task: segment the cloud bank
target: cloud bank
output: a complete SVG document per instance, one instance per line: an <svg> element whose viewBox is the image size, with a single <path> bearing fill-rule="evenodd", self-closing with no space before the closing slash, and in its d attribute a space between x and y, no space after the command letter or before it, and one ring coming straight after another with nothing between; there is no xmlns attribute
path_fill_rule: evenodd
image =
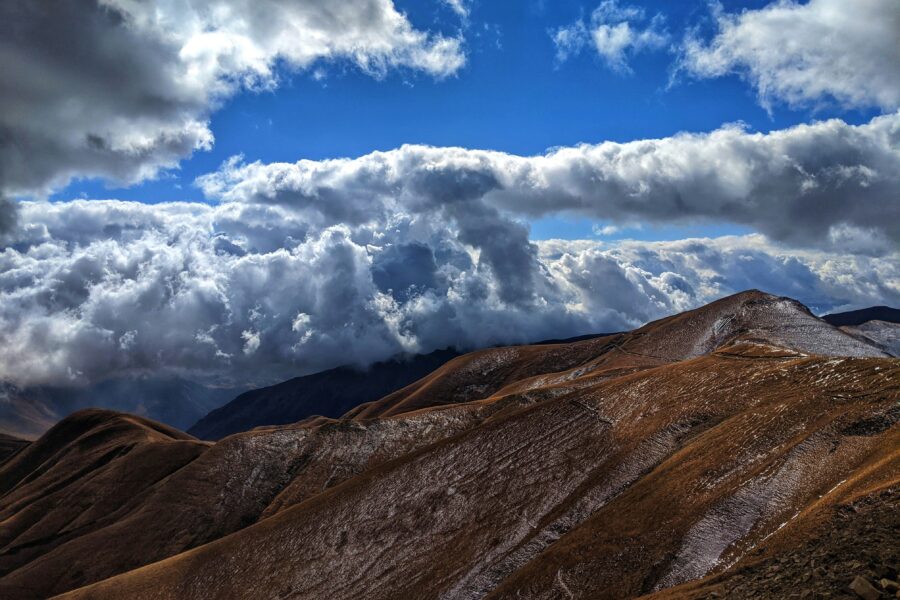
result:
<svg viewBox="0 0 900 600"><path fill-rule="evenodd" d="M231 161L220 170L199 180L208 196L223 201L285 206L316 226L389 219L391 213L438 213L475 239L503 212L530 218L567 212L607 221L655 223L726 222L748 226L779 242L853 253L881 254L896 250L900 237L900 112L857 126L835 119L768 133L752 133L740 126L729 126L704 134L681 134L667 138L560 148L539 156L526 157L491 151L411 146L351 159L266 164ZM525 231L515 234L525 240Z"/></svg>
<svg viewBox="0 0 900 600"><path fill-rule="evenodd" d="M46 192L77 176L98 176L127 183L151 177L214 140L207 121L220 102L238 90L277 87L280 66L301 70L321 61L346 61L377 78L392 69L409 69L439 78L456 73L466 61L460 39L415 29L389 0L330 2L172 0L149 4L120 0L75 0L50 9L42 3L5 3L0 13L0 173L0 380L20 385L89 383L134 374L176 375L216 384L266 383L351 362L366 364L404 351L425 352L452 344L460 349L624 329L751 287L796 297L821 311L900 301L900 129L894 47L884 33L897 30L896 4L868 1L847 6L828 0L782 2L738 15L718 14L717 33L708 43L692 37L685 45L682 69L704 78L737 71L754 83L764 101L813 102L829 97L848 106L880 106L889 112L858 126L835 119L759 134L737 124L706 133L554 149L538 156L412 145L356 158L264 164L233 159L196 182L213 203L144 204L111 200L21 203L17 216L8 196ZM627 73L630 56L665 42L662 18L607 0L585 20L555 34L562 59L591 45L610 68ZM571 213L604 222L600 235L621 224L733 223L753 229L756 235L670 242L530 241L527 219ZM824 41L842 23L847 38ZM465 19L466 2L448 2ZM875 24L861 35L860 16Z"/></svg>
<svg viewBox="0 0 900 600"><path fill-rule="evenodd" d="M738 72L755 87L764 106L777 99L792 105L813 105L829 99L847 107L878 107L885 111L892 111L900 107L900 3L893 0L811 0L806 3L781 0L757 10L747 10L734 14L725 13L719 4L716 13L717 32L711 40L705 41L697 35L690 35L684 42L680 68L695 77L716 77Z"/></svg>
<svg viewBox="0 0 900 600"><path fill-rule="evenodd" d="M345 61L378 78L391 69L408 69L440 78L456 73L466 61L461 40L416 29L390 0L312 1L264 0L165 0L158 2L134 2L130 0L74 0L60 3L32 2L0 2L0 70L4 75L0 90L0 193L9 196L46 193L77 177L100 177L126 184L152 177L197 150L208 149L214 141L209 126L209 115L222 101L240 89L267 89L278 85L278 66L302 70L322 61Z"/></svg>
<svg viewBox="0 0 900 600"><path fill-rule="evenodd" d="M858 127L834 120L763 135L729 127L707 134L559 149L535 158L464 149L411 146L351 159L272 164L231 162L198 182L218 204L176 203L153 205L119 201L25 202L0 259L0 378L20 385L80 383L136 373L164 373L220 384L265 383L350 362L365 364L405 351L418 352L454 345L462 349L624 329L751 287L793 296L822 311L881 303L900 304L900 252L897 247L898 116L890 114ZM683 216L749 224L766 234L669 242L531 241L522 217L556 213L564 209L605 219L664 223Z"/></svg>

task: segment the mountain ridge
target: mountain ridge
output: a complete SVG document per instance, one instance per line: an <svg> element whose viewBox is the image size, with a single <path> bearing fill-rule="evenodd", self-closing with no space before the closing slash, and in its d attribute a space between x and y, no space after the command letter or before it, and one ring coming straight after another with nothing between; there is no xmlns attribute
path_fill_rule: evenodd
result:
<svg viewBox="0 0 900 600"><path fill-rule="evenodd" d="M21 524L0 541L0 595L35 599L61 593L67 598L252 598L264 593L281 597L555 598L569 593L604 599L655 594L695 597L734 583L730 577L757 559L756 547L779 561L792 543L808 543L817 527L847 503L868 502L897 485L900 462L900 361L816 318L799 302L749 291L626 333L565 344L487 349L453 359L426 377L343 419L320 418L233 434L212 445L118 414L74 415L0 468L0 481L19 481L0 495L0 519ZM152 454L160 476L123 477ZM88 505L111 506L100 515Z"/></svg>

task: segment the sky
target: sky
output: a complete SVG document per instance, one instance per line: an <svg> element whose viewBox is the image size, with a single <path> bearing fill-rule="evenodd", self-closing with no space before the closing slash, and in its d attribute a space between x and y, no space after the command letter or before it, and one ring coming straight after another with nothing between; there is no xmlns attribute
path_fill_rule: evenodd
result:
<svg viewBox="0 0 900 600"><path fill-rule="evenodd" d="M900 302L900 10L896 0L736 2L392 0L168 0L147 4L123 0L76 0L59 9L17 0L0 7L0 151L0 380L21 384L83 384L136 373L177 373L205 383L264 383L349 362L362 365L402 352L428 351L449 345L468 348L630 328L750 287L796 297L818 312Z"/></svg>

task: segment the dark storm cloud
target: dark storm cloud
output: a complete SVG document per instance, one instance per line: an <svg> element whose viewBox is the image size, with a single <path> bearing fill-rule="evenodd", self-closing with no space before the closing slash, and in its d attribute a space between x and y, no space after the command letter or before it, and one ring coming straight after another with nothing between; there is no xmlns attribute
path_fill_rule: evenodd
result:
<svg viewBox="0 0 900 600"><path fill-rule="evenodd" d="M61 3L31 2L5 2L0 5L0 69L5 74L0 83L0 184L6 190L18 193L53 188L78 175L96 175L129 183L154 174L158 167L173 166L179 158L211 143L212 137L205 124L208 98L178 84L172 66L179 64L178 48L156 36L140 35L130 23L128 15L114 6L102 6L91 0L75 0Z"/></svg>
<svg viewBox="0 0 900 600"><path fill-rule="evenodd" d="M434 289L437 285L437 266L432 249L423 243L415 243L391 245L374 255L372 262L372 277L380 292L391 293L399 302L406 302L412 295Z"/></svg>

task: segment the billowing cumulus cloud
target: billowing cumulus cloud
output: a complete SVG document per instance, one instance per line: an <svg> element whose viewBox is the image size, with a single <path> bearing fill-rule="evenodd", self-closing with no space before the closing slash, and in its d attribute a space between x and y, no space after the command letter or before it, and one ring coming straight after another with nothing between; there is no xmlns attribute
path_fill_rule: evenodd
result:
<svg viewBox="0 0 900 600"><path fill-rule="evenodd" d="M582 19L553 31L552 38L556 47L556 59L561 62L579 54L586 48L592 48L609 69L622 73L630 73L629 58L638 53L647 50L658 49L666 45L670 36L665 29L665 18L659 13L648 19L643 8L629 5L621 5L615 0L605 0L592 12L589 20Z"/></svg>
<svg viewBox="0 0 900 600"><path fill-rule="evenodd" d="M527 232L508 232L509 238L490 234L492 223L502 218L497 211L533 217L569 211L605 221L659 223L728 222L748 226L780 242L854 253L882 254L896 250L900 237L900 119L900 113L877 117L858 127L836 119L765 133L751 133L741 126L728 126L705 134L681 134L667 138L560 148L539 156L525 157L490 151L412 146L351 159L268 164L229 162L218 172L201 178L200 183L209 196L225 202L281 206L317 226L384 220L397 211L417 215L435 212L459 227L461 238L479 246L488 265L499 252L494 244L514 249L519 273L534 262L527 249ZM505 282L519 295L528 293L531 281Z"/></svg>
<svg viewBox="0 0 900 600"><path fill-rule="evenodd" d="M207 124L211 113L224 99L240 89L265 89L278 85L276 63L300 70L322 61L347 61L377 78L394 68L412 69L439 78L455 73L466 62L460 39L417 30L390 0L312 1L261 0L165 0L158 2L135 2L131 0L74 0L61 3L31 2L0 2L0 192L9 196L44 193L76 177L96 176L128 184L153 176L196 150L210 148L214 138Z"/></svg>
<svg viewBox="0 0 900 600"><path fill-rule="evenodd" d="M0 379L22 385L96 382L109 377L142 373L178 375L205 382L261 384L350 362L365 364L404 351L427 351L449 345L465 348L625 329L751 286L794 296L822 310L838 307L900 302L900 253L877 257L781 248L760 235L666 242L528 241L526 227L486 204L471 219L437 205L413 211L397 207L374 212L371 219L342 223L311 219L286 204L229 202L214 206L197 203L145 204L100 200L59 203L24 202L12 242L0 255Z"/></svg>
<svg viewBox="0 0 900 600"><path fill-rule="evenodd" d="M724 13L720 6L716 10L717 31L711 40L706 41L695 35L689 36L684 44L680 68L697 77L717 77L731 73L739 73L748 79L757 90L764 105L778 99L793 105L812 105L831 100L849 107L879 107L886 111L896 110L900 105L900 4L894 0L811 0L805 3L788 0L780 0L757 10L747 10L734 14Z"/></svg>

